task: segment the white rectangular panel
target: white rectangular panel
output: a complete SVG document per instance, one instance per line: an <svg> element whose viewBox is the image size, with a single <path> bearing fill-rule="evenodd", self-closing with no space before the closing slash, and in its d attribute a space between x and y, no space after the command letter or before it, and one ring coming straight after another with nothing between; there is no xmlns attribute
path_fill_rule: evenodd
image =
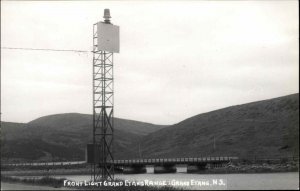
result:
<svg viewBox="0 0 300 191"><path fill-rule="evenodd" d="M119 26L114 25L110 24L102 23L104 22L100 22L97 24L98 46L98 50L106 51L115 53L119 53Z"/></svg>

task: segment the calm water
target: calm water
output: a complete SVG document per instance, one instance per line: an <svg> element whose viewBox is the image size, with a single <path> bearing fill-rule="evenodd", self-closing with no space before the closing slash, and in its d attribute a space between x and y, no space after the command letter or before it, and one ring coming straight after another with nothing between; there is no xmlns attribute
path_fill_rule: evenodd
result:
<svg viewBox="0 0 300 191"><path fill-rule="evenodd" d="M231 190L252 189L258 190L281 189L292 189L299 190L299 172L277 173L270 173L248 174L189 174L185 173L185 168L179 168L177 173L171 174L154 174L151 168L147 168L148 174L144 174L122 175L124 174L115 175L115 178L124 179L122 180L141 181L149 180L156 181L160 181L164 180L172 182L178 181L183 182L191 182L191 180L200 181L207 181L212 182L212 180L223 180L226 185L216 186L200 186L192 185L194 186L183 187L183 188L196 190L209 189L227 189ZM59 178L63 177L69 180L78 181L89 181L91 177L86 175L60 175Z"/></svg>

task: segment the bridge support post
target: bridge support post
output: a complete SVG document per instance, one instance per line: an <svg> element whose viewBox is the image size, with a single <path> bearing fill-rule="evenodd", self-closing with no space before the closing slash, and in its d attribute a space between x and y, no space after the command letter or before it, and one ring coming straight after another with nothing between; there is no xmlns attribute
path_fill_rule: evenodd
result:
<svg viewBox="0 0 300 191"><path fill-rule="evenodd" d="M124 166L123 171L124 174L138 174L145 173L147 172L146 167L145 165L132 165L130 166Z"/></svg>
<svg viewBox="0 0 300 191"><path fill-rule="evenodd" d="M173 165L155 165L154 168L154 173L175 173L177 171L176 166L172 164Z"/></svg>
<svg viewBox="0 0 300 191"><path fill-rule="evenodd" d="M187 173L191 173L202 172L206 170L207 168L207 163L202 163L200 164L188 164L187 167Z"/></svg>
<svg viewBox="0 0 300 191"><path fill-rule="evenodd" d="M208 166L209 169L214 169L219 168L223 166L223 163L219 162L212 162L214 163L209 163Z"/></svg>

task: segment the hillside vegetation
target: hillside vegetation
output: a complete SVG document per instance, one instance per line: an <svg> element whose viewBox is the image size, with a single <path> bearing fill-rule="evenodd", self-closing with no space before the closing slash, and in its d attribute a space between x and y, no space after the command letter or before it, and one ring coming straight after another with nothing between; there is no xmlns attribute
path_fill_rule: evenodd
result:
<svg viewBox="0 0 300 191"><path fill-rule="evenodd" d="M163 126L116 118L115 123L114 154L116 159L145 158L189 157L212 156L236 156L244 158L251 157L279 157L296 156L299 152L299 93L287 96L230 107L194 116L179 123L169 126ZM81 160L85 160L85 152L86 144L91 142L92 138L92 115L73 113L60 114L41 117L26 124L5 122L1 122L1 160L8 161L44 161Z"/></svg>
<svg viewBox="0 0 300 191"><path fill-rule="evenodd" d="M60 114L41 117L26 124L19 123L3 122L1 124L1 160L11 161L14 160L20 161L40 160L38 161L67 160L85 160L85 150L87 143L92 143L92 116L90 115L74 113L69 113L65 114ZM114 147L115 157L121 159L131 157L135 158L137 153L131 148L131 144L139 142L142 137L148 134L166 126L164 126L123 119L115 118L115 138Z"/></svg>
<svg viewBox="0 0 300 191"><path fill-rule="evenodd" d="M273 99L238 105L194 116L179 123L169 127L164 128L148 135L143 139L142 146L142 153L143 157L187 157L210 156L223 156L256 157L281 157L298 155L299 151L299 94L295 94Z"/></svg>

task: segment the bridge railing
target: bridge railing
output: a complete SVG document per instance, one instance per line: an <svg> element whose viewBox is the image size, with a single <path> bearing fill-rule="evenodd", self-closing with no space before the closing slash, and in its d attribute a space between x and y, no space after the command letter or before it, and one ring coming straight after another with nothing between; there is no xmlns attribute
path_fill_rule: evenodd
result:
<svg viewBox="0 0 300 191"><path fill-rule="evenodd" d="M135 163L156 163L177 162L200 162L217 161L221 161L240 160L244 160L243 158L223 156L217 157L212 157L208 156L210 157L189 158L169 158L149 159L134 159L118 160L114 160L114 163L118 164L121 163L130 163L134 162ZM2 162L1 166L58 166L77 165L84 164L87 162L85 161L73 161L71 162L42 162L36 163L38 162L22 163L4 163ZM252 160L284 160L282 159L289 160L289 161L294 160L294 161L299 160L299 157L291 157L271 158L260 158L256 157L256 158ZM247 159L250 160L252 159Z"/></svg>
<svg viewBox="0 0 300 191"><path fill-rule="evenodd" d="M209 157L187 158L174 158L142 159L138 159L114 160L114 164L117 165L133 165L135 164L140 165L163 164L180 164L203 163L218 162L241 161L246 159L241 159L237 157L222 156L218 157L214 157L208 156ZM72 162L51 162L33 163L35 162L29 163L3 163L2 162L1 167L10 168L31 168L35 169L42 168L62 168L83 167L87 165L88 164L84 161L74 161ZM263 161L261 162L268 161L278 161L282 160L295 161L299 161L299 157L286 157L284 158L255 158L256 162Z"/></svg>
<svg viewBox="0 0 300 191"><path fill-rule="evenodd" d="M191 158L167 158L149 159L140 159L122 160L114 160L114 164L119 165L141 164L145 165L148 164L170 163L178 164L182 163L183 164L191 163L210 162L226 162L235 159L237 159L237 157L214 157L208 156L210 157Z"/></svg>
<svg viewBox="0 0 300 191"><path fill-rule="evenodd" d="M174 163L178 164L183 163L181 164L192 163L208 162L217 161L227 161L231 160L238 159L237 157L214 157L209 156L209 157L188 158L164 158L152 159L138 159L114 160L114 164L118 164L122 165L127 164L127 165L134 164L149 164L168 163ZM41 166L39 167L56 166L66 166L64 167L71 166L78 166L86 164L86 162L84 161L74 161L72 162L47 162L37 163L33 162L31 163L2 163L1 166L14 167L36 167Z"/></svg>

